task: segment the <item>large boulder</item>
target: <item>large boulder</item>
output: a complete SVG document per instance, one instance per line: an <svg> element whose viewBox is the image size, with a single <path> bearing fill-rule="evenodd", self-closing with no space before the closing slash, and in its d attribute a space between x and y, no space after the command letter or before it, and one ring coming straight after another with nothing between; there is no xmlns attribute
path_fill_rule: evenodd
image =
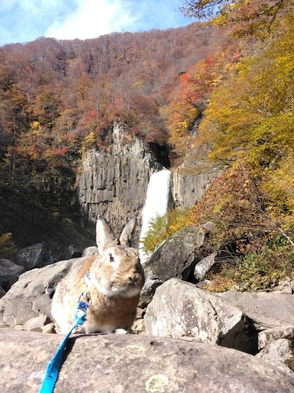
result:
<svg viewBox="0 0 294 393"><path fill-rule="evenodd" d="M294 368L294 353L293 344L290 340L284 339L279 339L274 341L269 344L261 351L256 355L256 359L257 358L267 361L275 365L290 375L294 378L294 372L292 371Z"/></svg>
<svg viewBox="0 0 294 393"><path fill-rule="evenodd" d="M50 246L45 242L41 242L43 243L34 244L22 249L17 252L15 259L17 264L24 267L24 270L27 271L36 268L40 268L51 264L55 261Z"/></svg>
<svg viewBox="0 0 294 393"><path fill-rule="evenodd" d="M182 228L160 245L151 256L148 262L144 265L146 280L142 293L142 303L148 304L151 300L155 292L156 288L164 282L172 278L179 278L183 280L197 283L199 275L195 271L195 266L210 255L213 254L213 261L209 265L201 264L201 278L204 271L206 272L212 266L215 261L215 255L209 243L209 234L214 228L214 224L209 222L199 226L193 225Z"/></svg>
<svg viewBox="0 0 294 393"><path fill-rule="evenodd" d="M51 305L50 292L55 288L57 284L64 276L68 271L72 264L76 259L66 261L62 261L45 267L41 269L34 269L21 275L19 279L11 288L0 300L0 325L8 326L12 327L25 324L27 321L40 315L45 315L51 318Z"/></svg>
<svg viewBox="0 0 294 393"><path fill-rule="evenodd" d="M282 370L270 364L257 359L250 355L230 349L206 344L175 339L158 338L141 335L94 335L92 336L76 336L69 339L59 377L55 387L54 393L78 393L82 392L117 393L127 392L132 393L161 392L170 393L181 392L192 393L196 392L207 393L217 393L221 392L232 393L294 393L294 379ZM19 332L8 329L0 329L0 349L1 353L0 364L1 393L36 393L41 385L47 365L64 337L59 335L51 335L29 332Z"/></svg>
<svg viewBox="0 0 294 393"><path fill-rule="evenodd" d="M256 329L261 330L269 329L284 326L294 326L294 295L277 292L268 293L264 292L247 292L228 291L218 295L243 311L254 323Z"/></svg>
<svg viewBox="0 0 294 393"><path fill-rule="evenodd" d="M294 341L294 326L280 326L270 329L268 329L260 331L258 335L258 346L259 350L263 349L264 348L268 345L277 340L282 339L286 339L292 341Z"/></svg>
<svg viewBox="0 0 294 393"><path fill-rule="evenodd" d="M198 288L194 285L177 279L171 279L160 286L157 290L153 298L152 302L148 305L145 317L146 332L151 335L158 336L172 337L176 338L189 337L201 342L212 343L241 350L253 354L257 353L257 333L252 327L250 322L242 312L242 311L228 302L209 292Z"/></svg>

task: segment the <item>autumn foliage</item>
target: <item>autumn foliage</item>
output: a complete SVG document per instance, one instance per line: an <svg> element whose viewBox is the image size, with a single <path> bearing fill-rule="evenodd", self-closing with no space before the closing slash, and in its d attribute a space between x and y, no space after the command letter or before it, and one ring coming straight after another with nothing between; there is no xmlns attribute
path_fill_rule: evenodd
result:
<svg viewBox="0 0 294 393"><path fill-rule="evenodd" d="M24 187L39 196L41 206L52 205L58 208L71 203L77 170L85 150L91 148L103 150L111 147L113 123L118 122L124 126L127 144L136 137L144 141L145 146L168 146L172 165L199 172L213 168L222 174L213 180L203 198L187 213L192 222L201 223L209 219L217 223L216 244L231 241L235 242L239 254L262 253L280 236L290 247L294 246L294 132L293 108L294 96L294 18L290 0L218 1L207 0L184 2L184 13L206 19L204 23L194 23L184 28L145 32L112 34L89 40L60 41L42 38L26 44L5 45L0 50L0 171L2 184ZM170 213L166 219L171 225L161 232L160 240L184 224L179 213ZM153 235L151 248L157 243Z"/></svg>
<svg viewBox="0 0 294 393"><path fill-rule="evenodd" d="M253 12L245 7L249 4L241 1L242 7L232 12L234 17L243 17L239 35L251 35L254 40L254 52L244 46L242 56L227 66L212 90L196 138L205 153L205 158L224 173L213 180L203 198L190 210L195 222L201 223L209 219L218 224L214 239L217 246L229 244L233 244L239 259L222 271L221 275L214 280L210 289L221 290L229 289L233 286L238 289L247 290L265 289L276 285L287 276L293 277L294 215L293 92L294 83L292 46L294 41L293 14L288 2L267 1L264 5L264 14L269 18L258 19L261 3L257 1L252 3L256 16L246 22L247 14L241 10ZM229 25L228 15L223 12L217 16ZM280 4L284 10L278 14Z"/></svg>
<svg viewBox="0 0 294 393"><path fill-rule="evenodd" d="M293 277L294 229L294 184L293 95L294 88L293 59L294 25L293 13L288 1L246 2L240 1L236 6L228 1L220 1L224 8L217 16L211 14L213 23L229 25L241 20L237 31L235 26L229 34L250 37L223 47L214 61L208 58L194 66L191 71L181 76L178 91L168 107L168 117L171 136L170 140L179 156L185 160L183 168L191 164L194 149L198 158L192 165L195 171L207 170L203 160L223 173L212 181L203 197L190 211L191 220L198 224L211 220L216 223L217 229L212 238L216 249L229 247L233 251L231 264L223 266L222 274L209 286L213 290L224 290L233 287L244 290L255 290L269 288L276 285L287 276ZM201 13L210 2L187 2Z"/></svg>
<svg viewBox="0 0 294 393"><path fill-rule="evenodd" d="M1 178L4 182L24 185L42 192L60 205L65 186L69 191L74 184L75 173L85 150L92 147L102 150L111 145L113 123L118 122L123 125L130 141L135 137L139 137L148 145L164 145L168 143L169 131L162 113L178 85L178 75L188 70L197 62L206 58L220 42L227 40L225 35L218 37L216 29L206 29L196 23L184 28L164 31L154 30L144 33L126 33L106 35L96 39L84 40L62 41L46 38L41 38L29 43L5 45L0 50L0 138L1 142L0 159ZM197 42L197 52L193 49Z"/></svg>
<svg viewBox="0 0 294 393"><path fill-rule="evenodd" d="M190 146L191 134L193 137L193 128L198 119L200 119L206 107L207 100L212 90L213 84L217 77L217 61L210 56L206 59L201 61L194 66L190 70L179 77L179 85L177 93L174 96L168 106L166 112L167 122L170 133L169 143L173 146L178 156L185 155Z"/></svg>

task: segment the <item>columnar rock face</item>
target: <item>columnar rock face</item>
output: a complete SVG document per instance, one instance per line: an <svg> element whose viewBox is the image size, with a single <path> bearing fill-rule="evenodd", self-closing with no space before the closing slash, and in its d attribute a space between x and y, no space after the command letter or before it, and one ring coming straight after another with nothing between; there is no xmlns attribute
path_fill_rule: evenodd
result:
<svg viewBox="0 0 294 393"><path fill-rule="evenodd" d="M79 202L86 217L92 221L96 220L98 214L102 214L110 224L114 231L117 231L116 236L128 219L134 216L138 218L137 231L141 226L141 219L140 215L145 201L148 184L152 172L163 168L161 165L153 161L150 153L146 152L142 143L137 139L133 142L124 144L122 141L125 136L119 126L115 126L113 133L113 144L110 151L100 152L93 149L86 153L81 172L79 177L77 186Z"/></svg>
<svg viewBox="0 0 294 393"><path fill-rule="evenodd" d="M113 144L108 150L100 151L93 149L86 153L77 183L78 198L84 215L91 221L95 221L98 214L102 214L118 234L126 221L133 216L138 217L138 222L136 235L139 239L139 229L142 225L141 215L146 197L149 180L152 173L165 168L153 159L151 153L146 151L142 142L137 139L130 142L121 127L115 124L113 132ZM174 169L172 173L171 190L171 199L168 204L182 209L193 206L202 196L210 181L217 173L192 174L183 173L181 169Z"/></svg>
<svg viewBox="0 0 294 393"><path fill-rule="evenodd" d="M172 195L175 207L182 209L187 208L192 206L201 198L205 191L208 185L212 178L216 176L219 173L216 171L201 173L191 173L185 172L182 168L178 168L173 171L172 182Z"/></svg>

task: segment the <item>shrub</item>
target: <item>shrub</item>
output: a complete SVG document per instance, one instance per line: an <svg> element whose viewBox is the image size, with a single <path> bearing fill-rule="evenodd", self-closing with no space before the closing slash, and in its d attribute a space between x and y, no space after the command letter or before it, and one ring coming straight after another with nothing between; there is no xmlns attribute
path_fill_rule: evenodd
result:
<svg viewBox="0 0 294 393"><path fill-rule="evenodd" d="M11 239L12 234L9 232L0 236L0 258L5 259L12 259L15 254L17 250L17 249L14 245Z"/></svg>
<svg viewBox="0 0 294 393"><path fill-rule="evenodd" d="M170 209L166 215L157 215L149 224L149 229L146 235L143 240L143 248L144 252L148 253L152 253L161 243L180 229L185 226L193 224L192 217L188 209L183 210L177 209Z"/></svg>
<svg viewBox="0 0 294 393"><path fill-rule="evenodd" d="M294 274L294 248L286 242L285 238L281 237L276 237L272 243L266 246L259 252L254 252L237 259L232 263L224 265L220 273L210 275L211 283L205 288L211 291L220 292L232 289L244 291L248 291L269 290L279 284L288 277L293 278Z"/></svg>

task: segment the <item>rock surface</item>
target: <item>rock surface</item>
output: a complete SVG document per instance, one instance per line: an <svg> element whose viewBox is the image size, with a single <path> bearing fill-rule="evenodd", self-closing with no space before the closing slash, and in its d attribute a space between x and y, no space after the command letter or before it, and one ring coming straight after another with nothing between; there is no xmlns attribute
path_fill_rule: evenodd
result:
<svg viewBox="0 0 294 393"><path fill-rule="evenodd" d="M0 288L2 288L5 294L11 287L19 278L20 275L24 272L24 268L21 266L17 265L11 261L7 259L0 259Z"/></svg>
<svg viewBox="0 0 294 393"><path fill-rule="evenodd" d="M172 195L174 203L177 208L184 209L195 205L203 195L207 187L210 182L220 172L214 171L208 173L204 172L199 174L191 173L187 169L186 171L181 168L176 168L178 169L173 170L172 179Z"/></svg>
<svg viewBox="0 0 294 393"><path fill-rule="evenodd" d="M25 271L27 271L36 268L40 268L49 265L53 263L54 259L52 252L49 245L45 242L41 242L43 243L34 244L23 249L19 250L15 258L18 265L23 266Z"/></svg>
<svg viewBox="0 0 294 393"><path fill-rule="evenodd" d="M189 283L176 279L171 279L163 284L157 289L152 301L148 306L145 317L146 333L152 335L179 338L186 337L190 337L199 342L212 343L236 349L253 354L257 353L257 332L253 330L250 322L242 312L242 311L228 302L213 294L207 291L202 290Z"/></svg>
<svg viewBox="0 0 294 393"><path fill-rule="evenodd" d="M76 259L66 261L62 261L45 267L41 269L34 269L21 275L20 279L16 282L6 294L5 296L0 299L0 324L13 327L17 325L21 325L33 318L37 317L41 314L44 315L51 316L51 300L49 296L50 292L64 276L67 272L72 264Z"/></svg>
<svg viewBox="0 0 294 393"><path fill-rule="evenodd" d="M260 350L262 349L273 342L280 339L287 339L293 341L294 341L294 326L280 326L272 329L268 329L261 331L258 335L258 347Z"/></svg>
<svg viewBox="0 0 294 393"><path fill-rule="evenodd" d="M182 228L162 244L152 255L149 261L145 266L146 269L151 269L154 276L160 277L163 281L163 282L173 277L187 280L190 274L194 272L194 268L195 264L205 257L207 256L207 251L204 246L205 233L200 226L193 225L191 226ZM194 267L190 267L192 263Z"/></svg>
<svg viewBox="0 0 294 393"><path fill-rule="evenodd" d="M74 258L78 258L82 256L84 250L82 250L74 245L70 245L67 249L65 254L64 256L64 260L72 259Z"/></svg>
<svg viewBox="0 0 294 393"><path fill-rule="evenodd" d="M40 314L40 315L29 320L25 322L24 326L24 330L31 331L35 331L42 332L43 327L50 323L51 322L47 316L45 315Z"/></svg>
<svg viewBox="0 0 294 393"><path fill-rule="evenodd" d="M213 253L209 255L202 260L198 263L196 265L194 271L194 275L197 281L199 281L203 280L206 274L214 264L216 260L217 254L217 252L213 252Z"/></svg>
<svg viewBox="0 0 294 393"><path fill-rule="evenodd" d="M149 179L153 171L163 169L161 165L153 161L150 153L147 153L142 142L136 139L131 143L125 144L121 141L124 137L123 129L115 124L113 132L113 142L111 151L101 152L94 150L88 151L84 159L80 175L77 181L77 186L78 198L84 215L91 221L95 221L98 214L102 214L115 232L117 237L126 221L134 216L138 217L138 223L137 230L141 227L141 219L140 215L145 201Z"/></svg>
<svg viewBox="0 0 294 393"><path fill-rule="evenodd" d="M271 293L259 292L256 293L252 292L245 292L229 291L218 295L227 300L243 311L249 318L253 320L256 329L262 330L284 326L294 326L294 296L289 294L275 292Z"/></svg>
<svg viewBox="0 0 294 393"><path fill-rule="evenodd" d="M54 393L78 393L82 392L103 393L135 393L158 392L173 393L177 392L192 393L198 392L205 393L294 393L294 379L278 368L241 352L211 345L175 339L157 338L141 335L96 335L94 336L77 336L69 339L62 366ZM38 393L48 363L54 354L63 337L59 335L47 335L31 332L18 332L7 329L0 329L0 349L1 353L0 366L1 393Z"/></svg>
<svg viewBox="0 0 294 393"><path fill-rule="evenodd" d="M138 139L129 142L122 127L115 123L113 130L113 142L111 148L106 151L89 150L85 155L77 182L77 193L82 212L91 221L95 221L98 214L102 214L114 230L119 232L125 223L133 216L138 217L138 226L136 234L139 241L139 228L141 228L141 214L145 202L149 180L153 172L165 169L162 165L154 160L151 153L147 151L143 143ZM216 172L197 174L183 173L180 169L172 172L171 195L172 200L170 204L182 209L193 206L202 196L211 179L216 176Z"/></svg>
<svg viewBox="0 0 294 393"><path fill-rule="evenodd" d="M294 363L294 356L293 358L294 353L293 344L290 340L284 339L279 339L274 341L269 344L261 351L256 355L256 358L261 359L267 361L281 369L287 373L294 378L294 373L289 367L293 369Z"/></svg>
<svg viewBox="0 0 294 393"><path fill-rule="evenodd" d="M147 304L151 301L157 287L166 281L172 278L179 278L185 281L193 282L197 282L195 275L194 267L213 252L209 244L208 238L208 234L214 227L213 223L208 223L198 226L194 225L188 226L181 229L169 238L157 248L150 258L148 262L144 265L146 280L145 284L141 293L142 303ZM203 266L202 272L206 268ZM214 256L212 264L214 263Z"/></svg>

